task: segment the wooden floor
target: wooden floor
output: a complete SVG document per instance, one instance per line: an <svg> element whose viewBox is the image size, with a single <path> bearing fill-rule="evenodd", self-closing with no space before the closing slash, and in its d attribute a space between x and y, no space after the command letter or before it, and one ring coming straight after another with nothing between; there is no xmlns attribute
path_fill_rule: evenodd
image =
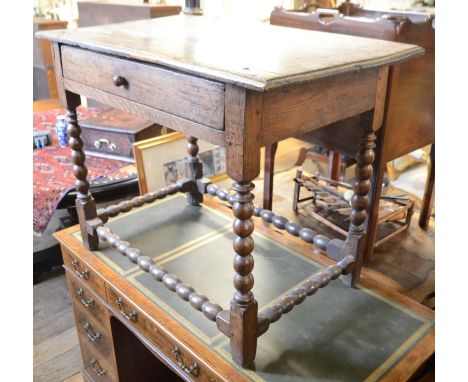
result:
<svg viewBox="0 0 468 382"><path fill-rule="evenodd" d="M83 381L80 371L82 364L74 320L64 274L59 267L48 274L46 278L34 287L34 382L53 382L57 381L78 382ZM393 288L421 302L425 301L427 296L434 291L434 221L432 217L428 231L421 230L417 225L418 213L416 212L409 231L389 241L377 249L373 261L369 264L369 268L384 275L385 282ZM297 215L291 210L294 170L290 163L294 163L299 142L294 140L279 149L277 161L277 173L275 180L274 211L303 224L309 221L306 208L302 208ZM255 182L257 187L255 191L257 203L261 201L262 183L261 178ZM226 181L224 186L229 186L230 181ZM434 379L430 377L427 382Z"/></svg>

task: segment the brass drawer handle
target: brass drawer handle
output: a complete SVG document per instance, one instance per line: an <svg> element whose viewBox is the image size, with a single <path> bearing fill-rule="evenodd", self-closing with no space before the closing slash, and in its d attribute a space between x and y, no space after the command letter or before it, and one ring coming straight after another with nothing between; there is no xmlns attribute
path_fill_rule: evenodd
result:
<svg viewBox="0 0 468 382"><path fill-rule="evenodd" d="M82 288L78 288L76 291L77 294L82 304L87 308L93 307L94 301L93 299L85 299L84 296L84 291Z"/></svg>
<svg viewBox="0 0 468 382"><path fill-rule="evenodd" d="M185 372L192 375L196 376L200 373L200 369L197 363L195 362L189 367L184 364L180 358L181 357L181 353L179 347L178 348L177 346L173 348L171 352L175 357L178 367Z"/></svg>
<svg viewBox="0 0 468 382"><path fill-rule="evenodd" d="M83 271L80 271L78 265L79 265L79 261L80 260L76 259L72 261L72 265L74 269L76 274L81 278L86 279L88 279L89 275L89 273L88 269L84 269Z"/></svg>
<svg viewBox="0 0 468 382"><path fill-rule="evenodd" d="M106 369L105 371L93 357L90 361L90 364L97 376L102 376L106 374L107 373Z"/></svg>
<svg viewBox="0 0 468 382"><path fill-rule="evenodd" d="M115 86L119 87L124 86L128 86L128 82L125 77L118 75L113 77L113 82Z"/></svg>
<svg viewBox="0 0 468 382"><path fill-rule="evenodd" d="M117 149L117 145L112 142L104 138L102 138L100 139L95 141L94 144L94 145L97 149L101 149L101 148L106 146L108 147L110 151L116 151Z"/></svg>
<svg viewBox="0 0 468 382"><path fill-rule="evenodd" d="M100 338L102 336L98 332L97 333L89 322L85 322L85 323L83 326L89 339L93 342L97 342Z"/></svg>
<svg viewBox="0 0 468 382"><path fill-rule="evenodd" d="M135 322L137 321L138 317L137 312L134 310L133 310L129 313L126 312L124 306L124 302L120 297L116 300L116 304L119 306L120 310L120 314L128 320Z"/></svg>

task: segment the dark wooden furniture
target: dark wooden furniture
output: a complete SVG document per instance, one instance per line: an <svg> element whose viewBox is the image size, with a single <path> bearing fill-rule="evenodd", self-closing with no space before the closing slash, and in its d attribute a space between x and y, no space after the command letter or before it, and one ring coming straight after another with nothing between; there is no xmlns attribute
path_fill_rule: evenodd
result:
<svg viewBox="0 0 468 382"><path fill-rule="evenodd" d="M109 109L97 115L89 117L81 122L82 131L83 147L86 154L114 159L125 160L134 162L133 143L138 141L155 137L167 133L168 129L145 119L140 118L126 112L116 109Z"/></svg>
<svg viewBox="0 0 468 382"><path fill-rule="evenodd" d="M381 39L416 44L423 47L426 53L423 57L393 66L390 72L387 88L387 106L384 112L384 124L379 133L385 143L378 168L375 174L377 187L375 191L379 196L386 163L403 155L430 144L434 145L435 136L434 113L434 17L420 14L372 11L348 6L347 12L356 17L347 17L335 10L318 10L314 13L292 12L277 8L271 13L270 23L276 25ZM351 156L358 144L360 126L358 117L351 117L307 134L308 140L326 148L345 155ZM431 212L434 189L434 171L430 170L419 223L422 228L426 228ZM370 258L377 226L378 196L371 207L368 241L365 258ZM264 205L271 207L272 193L269 185L273 183L274 158L268 158L265 162L265 189L267 193L264 197ZM332 172L331 177L336 179L337 165L331 166ZM339 163L339 158L333 156L330 163ZM431 159L435 161L435 150L433 146ZM267 149L266 154L275 152L271 149ZM348 107L344 103L337 107ZM431 169L436 165L432 161Z"/></svg>
<svg viewBox="0 0 468 382"><path fill-rule="evenodd" d="M127 4L96 1L78 1L79 27L85 27L117 23L137 20L176 15L182 11L180 6L160 4Z"/></svg>
<svg viewBox="0 0 468 382"><path fill-rule="evenodd" d="M41 37L52 40L61 100L68 110L70 143L78 194L76 203L84 247L93 250L106 242L134 263L184 300L186 306L202 312L229 339L231 356L236 363L246 368L253 367L259 337L269 329L270 325L329 282L341 276L347 285L355 285L359 279L365 238L368 200L373 200L375 193L370 193L375 150L377 154L376 166L380 164L383 139L376 140L383 118L388 66L423 54L423 50L414 45L280 27L250 22L241 28L233 21L185 16L177 16L59 32L41 33ZM330 239L253 205L253 180L260 173L260 148L359 114L361 139L357 154L356 180L350 228L346 240ZM233 204L234 293L228 310L210 301L176 276L168 273L140 250L111 232L106 224L110 218L179 192L186 193L188 205L199 205L207 193ZM80 104L80 94L136 114L188 135L187 160L191 176L165 188L98 210L90 193L80 128L75 108ZM336 263L311 275L304 283L286 293L261 313L253 292L254 280L252 273L254 265L253 215L325 251ZM202 176L197 138L225 147L227 173L234 181L232 194L218 188ZM131 319L133 310L124 302L119 308ZM96 281L93 287L103 289L102 282ZM189 369L192 363L183 362Z"/></svg>
<svg viewBox="0 0 468 382"><path fill-rule="evenodd" d="M68 23L64 21L47 19L43 18L35 17L33 19L33 100L36 100L52 98L57 98L57 94L56 77L54 72L54 68L52 56L51 45L50 41L37 39L35 36L36 32L43 30L61 29L65 29Z"/></svg>
<svg viewBox="0 0 468 382"><path fill-rule="evenodd" d="M345 197L346 193L353 189L353 185L343 182L334 180L317 174L313 176L306 176L300 167L296 172L293 200L293 210L298 212L298 203L308 201L312 201L312 208L308 208L308 213L313 217L343 236L346 237L349 217L352 212L352 209L349 203L349 198ZM384 233L376 236L373 245L374 249L398 234L408 230L410 225L414 209L414 202L404 195L385 196L381 198L378 208L379 208L377 226L390 223ZM301 187L311 192L311 196L300 197Z"/></svg>
<svg viewBox="0 0 468 382"><path fill-rule="evenodd" d="M397 293L384 288L381 281L370 278L365 271L358 288L346 288L339 281L331 282L329 287L317 292L313 303L296 307L259 339L255 371L238 368L229 355L229 340L217 331L213 322L205 319L202 312L189 311L190 307L182 298L190 287L186 284L178 284L177 293L172 293L171 274L163 276L167 285L155 282L152 276L139 267L144 261L130 262L113 247L104 244L98 251L88 251L82 245L78 225L56 234L61 243L83 359L85 380L92 381L148 382L153 381L232 381L280 382L293 381L416 381L434 362L434 312ZM202 293L228 307L232 292L228 282L229 266L222 255L231 252L230 209L207 199L201 208L187 205L184 197L179 194L144 207L131 214L120 215L108 223L109 228L120 234L122 238L147 251L156 264L179 277ZM293 236L286 237L261 223L261 218L253 217L258 228L254 234L257 246L255 262L271 276L282 276L273 282L259 282L255 289L261 315L291 286L306 281L310 275L333 262L311 252L310 245Z"/></svg>

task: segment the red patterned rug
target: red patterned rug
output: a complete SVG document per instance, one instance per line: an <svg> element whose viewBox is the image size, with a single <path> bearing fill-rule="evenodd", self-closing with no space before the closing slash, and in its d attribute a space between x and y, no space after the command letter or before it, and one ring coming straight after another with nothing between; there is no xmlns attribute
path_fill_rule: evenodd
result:
<svg viewBox="0 0 468 382"><path fill-rule="evenodd" d="M34 210L33 217L33 230L39 233L43 232L53 214L58 203L64 194L69 190L74 187L75 180L72 170L72 165L69 148L63 148L59 146L55 132L56 117L59 115L65 115L66 111L63 109L33 113L33 124L34 130L51 130L53 144L41 149L34 149L33 160L33 206ZM112 173L116 171L120 168L128 165L128 162L113 160L90 156L86 157L86 165L88 169L88 180L92 180L98 177ZM102 110L92 109L78 108L78 115L79 119L86 118ZM129 174L117 172L112 178L123 178Z"/></svg>

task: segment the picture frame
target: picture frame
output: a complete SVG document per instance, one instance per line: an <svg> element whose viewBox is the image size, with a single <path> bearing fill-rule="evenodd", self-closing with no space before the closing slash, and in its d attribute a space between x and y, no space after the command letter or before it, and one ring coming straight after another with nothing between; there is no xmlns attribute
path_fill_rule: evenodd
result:
<svg viewBox="0 0 468 382"><path fill-rule="evenodd" d="M187 144L186 135L178 132L175 132L133 143L134 155L138 174L140 194L154 191L174 183L180 179L188 176L188 168L186 163L187 151ZM203 174L214 182L226 178L225 152L223 148L217 146L201 140L198 143L200 149L198 155L203 165Z"/></svg>

